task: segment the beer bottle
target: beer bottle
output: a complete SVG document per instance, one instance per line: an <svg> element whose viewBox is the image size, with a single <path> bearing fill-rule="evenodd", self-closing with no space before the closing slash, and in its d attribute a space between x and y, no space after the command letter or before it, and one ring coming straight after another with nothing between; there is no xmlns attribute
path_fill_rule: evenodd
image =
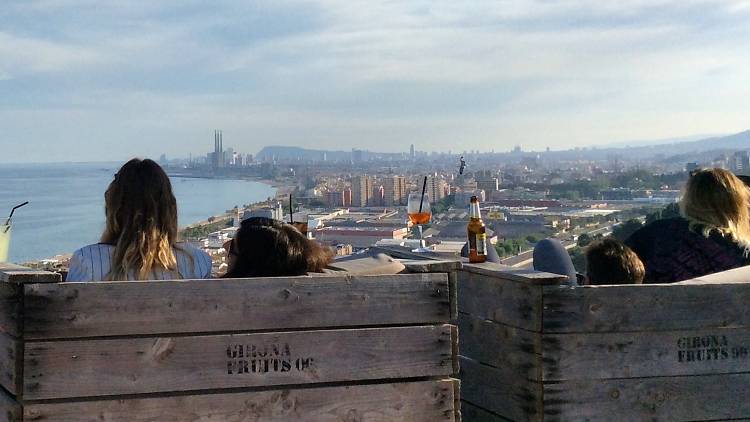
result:
<svg viewBox="0 0 750 422"><path fill-rule="evenodd" d="M470 220L467 227L468 235L469 263L478 263L485 262L487 257L487 249L486 228L481 218L479 203L477 196L472 196L470 202Z"/></svg>

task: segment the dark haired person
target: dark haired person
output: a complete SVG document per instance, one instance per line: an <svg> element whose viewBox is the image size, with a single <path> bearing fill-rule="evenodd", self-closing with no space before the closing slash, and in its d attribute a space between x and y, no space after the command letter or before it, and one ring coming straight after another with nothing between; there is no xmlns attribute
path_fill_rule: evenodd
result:
<svg viewBox="0 0 750 422"><path fill-rule="evenodd" d="M750 264L750 192L745 184L729 171L717 168L700 170L692 174L688 181L680 206L680 217L658 220L633 233L625 242L642 260L646 273L645 280L649 283L664 283L681 281L743 266Z"/></svg>
<svg viewBox="0 0 750 422"><path fill-rule="evenodd" d="M594 242L587 247L585 252L587 272L586 285L627 284L640 284L644 281L645 272L644 265L633 251L615 238L609 237Z"/></svg>
<svg viewBox="0 0 750 422"><path fill-rule="evenodd" d="M334 252L306 238L301 232L291 225L267 218L250 218L242 222L234 237L228 246L228 269L224 278L288 276L304 275L310 272L322 272L332 260Z"/></svg>
<svg viewBox="0 0 750 422"><path fill-rule="evenodd" d="M177 206L169 178L158 164L151 160L132 159L122 166L105 192L105 205L106 225L100 243L86 246L76 251L71 257L67 281L135 280L209 278L211 274L211 259L205 252L177 242Z"/></svg>

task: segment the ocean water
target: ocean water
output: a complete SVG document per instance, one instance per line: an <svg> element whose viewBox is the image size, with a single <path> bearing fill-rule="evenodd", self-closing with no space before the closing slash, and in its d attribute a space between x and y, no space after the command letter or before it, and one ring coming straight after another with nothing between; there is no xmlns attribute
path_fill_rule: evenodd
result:
<svg viewBox="0 0 750 422"><path fill-rule="evenodd" d="M9 262L20 262L49 257L62 253L70 253L81 246L98 241L104 226L104 192L122 163L95 163L77 164L61 163L57 164L0 164L0 224L2 224L13 206L26 201L31 202L15 212L13 219ZM238 206L264 200L275 195L275 188L262 183L240 180L181 178L171 178L178 206L178 225L183 227Z"/></svg>

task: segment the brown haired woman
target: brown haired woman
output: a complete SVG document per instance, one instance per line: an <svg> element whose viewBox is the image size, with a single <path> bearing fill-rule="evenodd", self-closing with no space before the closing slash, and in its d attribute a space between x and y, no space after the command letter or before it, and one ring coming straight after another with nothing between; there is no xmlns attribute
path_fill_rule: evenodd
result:
<svg viewBox="0 0 750 422"><path fill-rule="evenodd" d="M658 220L637 231L625 242L641 259L645 267L645 282L652 283L681 281L750 264L750 192L743 182L727 170L717 168L701 170L693 174L688 181L680 206L681 217Z"/></svg>
<svg viewBox="0 0 750 422"><path fill-rule="evenodd" d="M307 238L291 225L267 218L250 218L242 222L240 227L228 247L228 271L223 277L227 278L246 277L255 277L290 276L303 275L309 272L321 272L331 261L334 255L332 251Z"/></svg>
<svg viewBox="0 0 750 422"><path fill-rule="evenodd" d="M67 281L137 280L207 278L211 276L211 259L205 252L193 247L177 243L177 207L169 178L158 164L151 160L132 159L119 170L105 193L106 226L100 243L86 246L76 251L71 258Z"/></svg>

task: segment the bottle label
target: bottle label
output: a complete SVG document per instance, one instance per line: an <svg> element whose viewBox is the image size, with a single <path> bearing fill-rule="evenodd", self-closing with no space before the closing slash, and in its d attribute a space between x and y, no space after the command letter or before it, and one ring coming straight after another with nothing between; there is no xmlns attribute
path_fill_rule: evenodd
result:
<svg viewBox="0 0 750 422"><path fill-rule="evenodd" d="M476 245L477 255L487 255L486 235L485 233L481 233L476 235Z"/></svg>

